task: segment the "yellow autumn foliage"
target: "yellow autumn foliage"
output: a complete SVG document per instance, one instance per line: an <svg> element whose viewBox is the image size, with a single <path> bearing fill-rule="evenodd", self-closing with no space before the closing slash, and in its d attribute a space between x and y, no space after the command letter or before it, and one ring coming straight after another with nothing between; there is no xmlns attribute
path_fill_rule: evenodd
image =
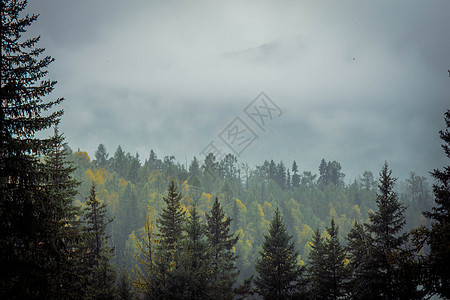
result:
<svg viewBox="0 0 450 300"><path fill-rule="evenodd" d="M236 202L239 208L239 210L242 210L244 212L248 211L247 210L246 206L238 199L236 197Z"/></svg>
<svg viewBox="0 0 450 300"><path fill-rule="evenodd" d="M260 216L264 218L264 212L262 207L261 204L258 204L258 211L260 215Z"/></svg>

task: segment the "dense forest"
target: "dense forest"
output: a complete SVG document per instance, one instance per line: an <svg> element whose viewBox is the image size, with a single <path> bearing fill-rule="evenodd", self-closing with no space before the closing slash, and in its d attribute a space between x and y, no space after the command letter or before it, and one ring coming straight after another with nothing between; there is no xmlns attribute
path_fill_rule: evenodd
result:
<svg viewBox="0 0 450 300"><path fill-rule="evenodd" d="M292 162L276 162L269 158L253 168L230 153L218 161L212 152L201 160L195 157L185 166L170 155L159 157L152 149L146 158L127 152L119 145L112 155L101 142L94 154L72 150L58 129L64 113L57 108L64 99L48 100L56 82L45 79L48 65L54 60L50 56L41 57L45 49L35 47L40 38L21 39L22 35L38 17L34 15L20 16L27 1L1 1L1 68L0 237L0 298L5 299L230 299L251 298L278 299L425 299L433 296L450 299L450 166L430 171L433 178L411 172L409 178L398 180L386 161L378 170L362 170L360 176L353 180L346 179L341 163L324 159L317 163L317 170L302 170L302 157ZM440 132L445 154L450 158L450 109L444 116L447 127ZM50 129L53 133L43 138Z"/></svg>

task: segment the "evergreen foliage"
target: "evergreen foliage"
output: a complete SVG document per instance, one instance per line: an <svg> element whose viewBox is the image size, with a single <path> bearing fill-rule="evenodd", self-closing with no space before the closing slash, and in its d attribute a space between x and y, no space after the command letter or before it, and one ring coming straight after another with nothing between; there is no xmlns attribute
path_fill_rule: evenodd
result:
<svg viewBox="0 0 450 300"><path fill-rule="evenodd" d="M268 234L264 236L264 240L260 252L260 257L255 264L255 268L257 272L257 276L255 282L258 293L266 299L285 299L298 297L300 293L300 286L302 270L298 263L298 253L295 249L294 242L288 233L284 224L278 208L275 210L274 217L270 225Z"/></svg>

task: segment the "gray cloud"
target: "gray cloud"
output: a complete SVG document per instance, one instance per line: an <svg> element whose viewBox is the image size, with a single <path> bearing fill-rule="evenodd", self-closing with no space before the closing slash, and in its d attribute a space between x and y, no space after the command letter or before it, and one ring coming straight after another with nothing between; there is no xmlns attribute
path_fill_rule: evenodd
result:
<svg viewBox="0 0 450 300"><path fill-rule="evenodd" d="M118 143L131 152L139 151L144 158L152 147L160 155L175 154L181 162L197 154L226 127L261 90L265 91L285 112L282 117L269 125L267 132L257 132L260 137L241 156L242 160L253 164L272 158L289 164L295 159L304 169L316 171L321 158L340 161L350 180L367 169L377 172L384 160L391 162L397 176L405 176L411 169L423 174L445 163L437 131L443 128L443 113L448 107L450 80L446 69L450 67L450 41L448 37L450 3L446 1L421 2L401 1L234 1L69 1L42 0L30 2L29 12L42 14L31 32L43 35L41 44L56 60L49 72L59 83L53 95L67 98L62 128L71 146L93 152L102 141L112 155Z"/></svg>

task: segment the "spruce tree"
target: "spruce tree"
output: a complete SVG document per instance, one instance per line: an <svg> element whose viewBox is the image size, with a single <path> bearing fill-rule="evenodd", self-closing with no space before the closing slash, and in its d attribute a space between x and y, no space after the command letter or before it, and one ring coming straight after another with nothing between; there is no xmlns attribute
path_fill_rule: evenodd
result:
<svg viewBox="0 0 450 300"><path fill-rule="evenodd" d="M56 273L47 275L55 281L53 283L56 288L55 295L63 296L67 298L77 298L82 284L82 278L79 273L79 263L82 259L81 246L83 236L82 231L82 225L79 219L81 213L80 209L73 205L73 197L78 193L75 189L80 184L72 178L72 173L75 169L68 161L68 149L64 141L63 135L59 134L56 126L52 140L53 144L50 150L46 153L45 158L44 170L46 175L45 180L46 189L48 193L48 205L46 209L47 216L45 219L48 237L48 246L55 255L55 259L51 261L52 269L56 269Z"/></svg>
<svg viewBox="0 0 450 300"><path fill-rule="evenodd" d="M329 173L328 166L325 160L326 159L322 159L320 164L319 167L319 176L318 183L324 186L325 184L326 186L329 182Z"/></svg>
<svg viewBox="0 0 450 300"><path fill-rule="evenodd" d="M373 279L368 287L372 289L375 297L386 299L395 299L400 297L398 289L400 282L396 275L400 267L399 262L393 258L406 251L406 243L408 239L408 234L402 232L405 222L404 213L406 209L399 200L394 190L394 186L396 179L392 177L392 172L389 168L386 161L380 173L380 174L377 197L376 200L378 211L369 213L370 223L366 227L371 236L370 239L368 272L369 271Z"/></svg>
<svg viewBox="0 0 450 300"><path fill-rule="evenodd" d="M291 183L292 181L292 187L297 187L297 189L300 185L300 175L298 173L298 167L296 162L294 161L292 165L292 178Z"/></svg>
<svg viewBox="0 0 450 300"><path fill-rule="evenodd" d="M423 259L423 283L429 295L436 294L443 298L450 299L450 270L448 266L450 265L450 165L441 169L436 169L430 174L436 179L437 183L433 185L433 190L435 198L435 205L430 212L425 212L425 216L432 221L431 228L427 228L423 226L414 231L416 243L421 247L425 245L429 247L429 251ZM446 127L445 131L440 130L440 137L444 143L442 146L447 157L450 158L450 110L446 110L445 117Z"/></svg>
<svg viewBox="0 0 450 300"><path fill-rule="evenodd" d="M340 243L339 238L339 227L335 225L333 218L331 221L331 226L326 228L329 237L325 241L324 246L326 275L325 280L325 289L328 293L326 299L333 299L333 300L345 298L347 291L347 286L349 278L348 268L345 264L346 258L346 252L344 248Z"/></svg>
<svg viewBox="0 0 450 300"><path fill-rule="evenodd" d="M107 168L109 167L108 162L109 164L108 158L109 154L107 152L106 147L102 144L100 144L95 152L95 165L98 167L103 168Z"/></svg>
<svg viewBox="0 0 450 300"><path fill-rule="evenodd" d="M325 243L323 238L321 234L317 228L313 235L310 245L311 248L308 257L309 261L307 269L308 294L310 295L310 298L317 299L326 298L327 294L328 295L325 289L325 284L324 280L326 279L327 275L325 260Z"/></svg>
<svg viewBox="0 0 450 300"><path fill-rule="evenodd" d="M299 297L300 291L299 289L301 280L302 270L298 263L298 253L295 249L294 242L288 233L281 216L278 208L277 208L270 226L268 234L264 236L264 241L259 252L260 256L255 265L257 276L255 281L257 292L266 299L285 299Z"/></svg>
<svg viewBox="0 0 450 300"><path fill-rule="evenodd" d="M371 291L371 282L376 279L376 274L371 273L368 266L370 257L369 246L370 248L370 237L363 224L359 224L356 220L353 226L347 236L347 250L349 261L348 265L350 274L350 278L348 287L348 291L352 299L375 299L376 297L375 292Z"/></svg>
<svg viewBox="0 0 450 300"><path fill-rule="evenodd" d="M210 292L209 296L216 299L233 299L234 295L233 286L239 273L236 267L237 256L235 254L233 249L237 242L239 237L229 233L232 219L228 217L226 217L220 204L216 196L210 214L206 214L207 225L206 226L206 233L208 244L210 248L210 257L212 260L210 274Z"/></svg>
<svg viewBox="0 0 450 300"><path fill-rule="evenodd" d="M209 285L208 278L210 267L209 248L206 240L205 231L206 227L202 222L197 210L196 204L194 204L190 211L190 216L186 223L186 236L183 242L182 252L179 258L179 263L180 267L174 271L174 280L177 281L178 291L177 298L190 299L209 299Z"/></svg>
<svg viewBox="0 0 450 300"><path fill-rule="evenodd" d="M163 208L159 218L157 221L157 225L160 233L161 240L161 244L164 244L168 250L174 250L176 246L177 242L181 240L183 234L185 223L185 213L181 207L180 201L181 199L181 193L178 192L173 179L170 185L169 185L167 197L163 197L166 207Z"/></svg>
<svg viewBox="0 0 450 300"><path fill-rule="evenodd" d="M159 241L155 250L155 254L152 281L152 286L148 296L152 298L170 299L175 297L180 294L180 287L174 276L179 268L179 257L182 252L182 241L184 237L185 216L185 212L180 205L181 195L178 191L173 180L169 186L167 197L162 197L166 205L163 209L157 221L157 228L159 232Z"/></svg>
<svg viewBox="0 0 450 300"><path fill-rule="evenodd" d="M109 244L109 236L106 232L107 226L114 220L107 217L107 209L105 204L100 202L96 197L95 184L92 182L89 199L85 202L86 206L84 213L86 238L86 247L87 279L85 290L86 296L93 299L112 299L116 291L115 281L117 276L115 267L111 263L114 250Z"/></svg>
<svg viewBox="0 0 450 300"><path fill-rule="evenodd" d="M57 124L63 114L62 110L50 111L64 99L49 100L46 96L51 93L56 83L56 81L46 80L47 68L54 59L48 56L42 57L44 49L36 47L39 37L25 39L21 36L38 17L37 15L22 15L28 1L5 0L0 2L1 26L0 34L1 44L1 69L0 78L1 94L0 119L0 267L2 271L0 277L0 298L53 298L55 289L54 280L58 270L54 268L55 262L61 259L62 252L52 250L50 245L55 241L50 232L52 202L45 187L45 171L40 157L52 146L53 138L41 139L34 135Z"/></svg>

